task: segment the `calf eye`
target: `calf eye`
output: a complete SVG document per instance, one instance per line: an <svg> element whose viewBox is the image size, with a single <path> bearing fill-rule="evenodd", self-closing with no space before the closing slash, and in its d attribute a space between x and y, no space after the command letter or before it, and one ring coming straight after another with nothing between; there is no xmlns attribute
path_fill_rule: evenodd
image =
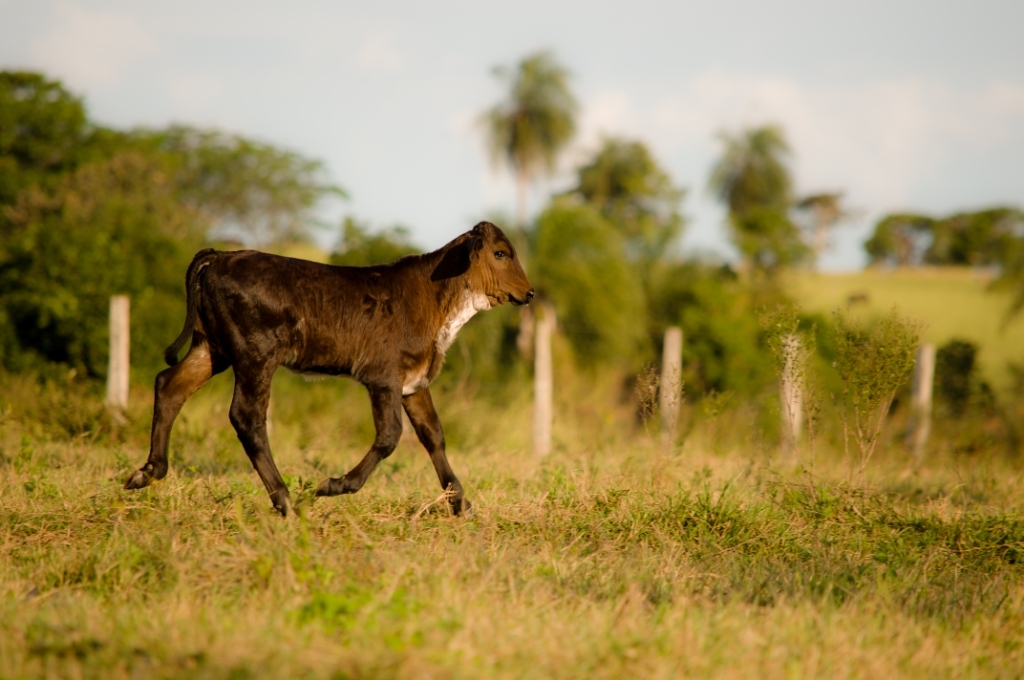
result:
<svg viewBox="0 0 1024 680"><path fill-rule="evenodd" d="M500 260L505 259L507 258L507 254L504 250L500 250L495 252L495 258Z"/></svg>

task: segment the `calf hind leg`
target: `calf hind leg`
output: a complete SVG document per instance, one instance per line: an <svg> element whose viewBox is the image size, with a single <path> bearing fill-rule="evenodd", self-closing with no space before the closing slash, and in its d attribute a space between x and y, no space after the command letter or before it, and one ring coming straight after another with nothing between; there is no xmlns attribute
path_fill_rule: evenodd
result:
<svg viewBox="0 0 1024 680"><path fill-rule="evenodd" d="M127 478L124 488L129 490L143 488L165 477L168 470L168 445L171 428L185 401L212 377L214 369L207 343L194 344L181 362L159 373L155 382L155 398L151 437L151 446L147 463Z"/></svg>
<svg viewBox="0 0 1024 680"><path fill-rule="evenodd" d="M269 365L258 367L242 367L235 365L235 389L229 414L230 420L245 451L269 494L274 506L283 516L287 516L291 508L290 494L272 458L266 426L266 414L270 396L271 378L277 366Z"/></svg>
<svg viewBox="0 0 1024 680"><path fill-rule="evenodd" d="M382 388L369 390L376 433L375 440L369 451L357 465L341 478L330 478L323 481L315 492L318 497L355 493L361 488L380 461L388 457L396 447L402 435L400 390Z"/></svg>

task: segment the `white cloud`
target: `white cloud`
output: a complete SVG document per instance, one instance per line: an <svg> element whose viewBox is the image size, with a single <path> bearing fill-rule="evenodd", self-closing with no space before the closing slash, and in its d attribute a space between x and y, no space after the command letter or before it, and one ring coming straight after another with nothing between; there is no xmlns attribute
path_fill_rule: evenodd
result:
<svg viewBox="0 0 1024 680"><path fill-rule="evenodd" d="M158 51L158 41L134 18L128 15L107 11L91 11L67 4L57 6L54 14L56 21L48 31L33 43L31 50L32 58L59 77L69 79L80 87L93 88L109 85L137 65L139 59Z"/></svg>
<svg viewBox="0 0 1024 680"><path fill-rule="evenodd" d="M848 84L810 84L788 77L752 77L715 71L701 75L675 89L673 94L601 91L583 101L580 139L571 161L581 162L593 151L601 134L614 134L642 139L692 193L685 209L694 219L688 238L691 243L721 250L725 243L718 208L704 191L707 174L719 151L715 134L766 123L777 123L784 128L794 153L793 166L798 191L843 190L862 218L846 236L842 254L835 253L833 266L851 266L861 261L859 242L877 214L899 208L936 209L920 203L923 190L936 175L949 172L949 165L971 156L990 156L1002 146L1024 144L1024 86L1001 81L958 90L946 84L919 79Z"/></svg>
<svg viewBox="0 0 1024 680"><path fill-rule="evenodd" d="M381 32L369 36L362 41L355 55L355 63L362 69L370 72L385 73L393 73L402 70L405 64L405 57L397 48L394 43L396 38L394 32Z"/></svg>
<svg viewBox="0 0 1024 680"><path fill-rule="evenodd" d="M629 96L624 92L617 90L605 90L588 100L583 108L580 126L580 137L584 144L596 142L602 135L619 133L634 126L638 119L633 109Z"/></svg>
<svg viewBox="0 0 1024 680"><path fill-rule="evenodd" d="M942 84L914 80L847 85L806 86L786 78L750 78L714 72L692 81L683 93L661 102L651 116L651 125L662 142L675 149L705 143L719 130L733 130L754 124L776 122L785 127L795 154L794 167L800 189L809 190L828 187L847 188L862 200L893 206L905 200L913 187L937 165L957 151L983 151L1008 140L1021 137L1024 129L1024 87L1000 82L963 93Z"/></svg>
<svg viewBox="0 0 1024 680"><path fill-rule="evenodd" d="M219 79L211 75L201 74L203 75L171 76L168 81L168 87L172 101L179 113L196 116L205 113L208 109L207 105L221 93L224 88Z"/></svg>

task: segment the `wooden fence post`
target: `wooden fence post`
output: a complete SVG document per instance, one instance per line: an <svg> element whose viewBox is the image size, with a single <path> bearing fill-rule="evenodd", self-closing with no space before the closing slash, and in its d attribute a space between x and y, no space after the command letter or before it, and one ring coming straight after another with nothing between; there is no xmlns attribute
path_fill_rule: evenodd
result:
<svg viewBox="0 0 1024 680"><path fill-rule="evenodd" d="M936 352L936 347L932 344L922 344L918 348L911 388L912 392L911 401L911 421L907 433L907 443L917 460L923 459L924 449L930 433L931 423L932 401Z"/></svg>
<svg viewBox="0 0 1024 680"><path fill-rule="evenodd" d="M551 339L555 324L555 308L549 303L542 303L536 307L538 313L534 315L535 335L534 362L535 366L534 385L534 452L539 459L549 455L551 451L553 408L553 372L551 346Z"/></svg>
<svg viewBox="0 0 1024 680"><path fill-rule="evenodd" d="M682 330L676 326L666 329L664 337L663 360L660 382L660 389L659 394L660 400L662 445L667 448L672 446L675 441L682 385L681 365L682 359L683 335Z"/></svg>
<svg viewBox="0 0 1024 680"><path fill-rule="evenodd" d="M782 338L782 346L784 363L780 383L780 395L783 432L787 453L793 455L797 454L803 423L803 390L804 368L802 360L802 350L799 336L792 334Z"/></svg>
<svg viewBox="0 0 1024 680"><path fill-rule="evenodd" d="M110 344L106 401L110 405L122 410L127 408L129 392L130 338L130 301L127 295L115 295L110 298L109 321Z"/></svg>

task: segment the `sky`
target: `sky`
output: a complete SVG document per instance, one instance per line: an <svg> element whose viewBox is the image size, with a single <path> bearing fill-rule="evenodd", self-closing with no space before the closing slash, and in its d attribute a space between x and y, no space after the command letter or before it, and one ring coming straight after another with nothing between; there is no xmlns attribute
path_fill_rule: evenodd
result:
<svg viewBox="0 0 1024 680"><path fill-rule="evenodd" d="M580 108L579 133L556 175L537 184L530 194L530 212L540 210L550 193L571 186L573 168L588 160L606 135L641 140L687 195L682 207L689 220L682 251L733 256L723 222L724 212L707 189L707 176L721 148L716 135L770 122L782 126L793 149L792 167L799 194L841 190L856 217L836 232L835 244L820 263L827 270L855 269L865 262L862 245L880 215L901 209L937 214L1001 204L1024 205L1024 1L862 0L854 2L731 0L684 2L573 0L520 0L516 3L387 1L359 2L177 0L173 2L0 0L0 68L42 70L85 99L92 120L115 127L160 127L174 122L216 128L250 136L320 159L351 198L330 213L332 222L347 214L380 228L404 224L421 247L436 248L487 216L514 212L514 184L508 172L490 163L478 117L504 95L492 69L546 48L569 69Z"/></svg>

